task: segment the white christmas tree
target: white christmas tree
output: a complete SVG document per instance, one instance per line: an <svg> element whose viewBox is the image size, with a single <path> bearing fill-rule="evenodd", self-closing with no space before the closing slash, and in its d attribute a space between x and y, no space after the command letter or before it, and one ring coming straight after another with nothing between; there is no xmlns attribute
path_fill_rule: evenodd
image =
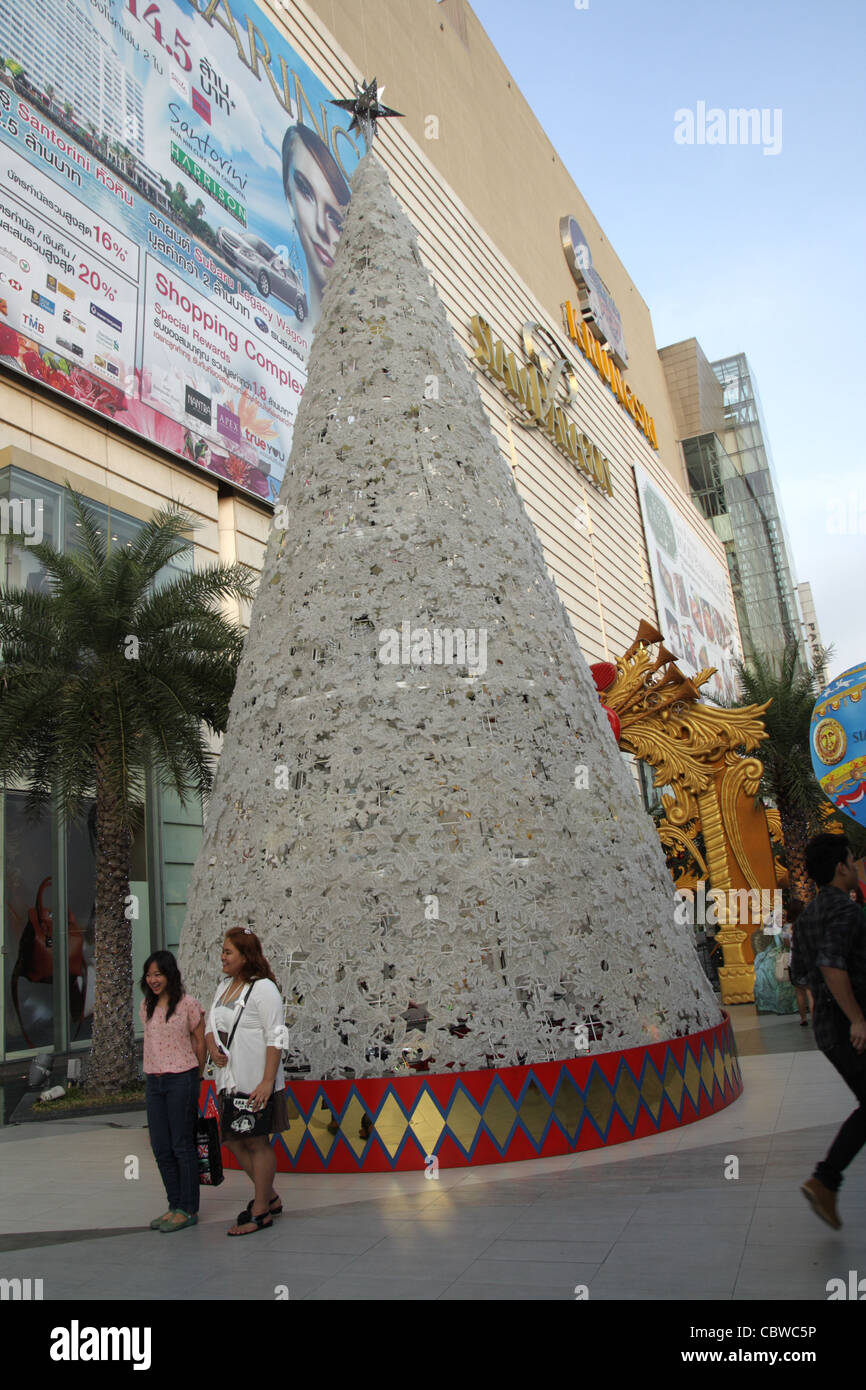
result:
<svg viewBox="0 0 866 1390"><path fill-rule="evenodd" d="M656 832L624 764L509 469L494 440L475 381L418 254L413 228L392 195L384 168L369 153L354 172L353 195L329 284L234 696L202 848L190 883L180 962L189 986L207 995L218 975L221 936L232 925L249 925L261 938L287 997L292 1056L315 1077L384 1074L401 1066L404 1050L439 1071L574 1057L576 1030L597 1051L642 1044L714 1025L721 1017L686 928L675 925L673 888Z"/></svg>

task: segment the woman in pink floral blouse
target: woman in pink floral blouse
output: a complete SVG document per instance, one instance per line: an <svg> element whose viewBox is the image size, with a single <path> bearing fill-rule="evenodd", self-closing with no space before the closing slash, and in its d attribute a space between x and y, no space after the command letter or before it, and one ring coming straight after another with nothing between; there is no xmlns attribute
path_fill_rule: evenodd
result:
<svg viewBox="0 0 866 1390"><path fill-rule="evenodd" d="M206 1061L203 1011L197 1000L185 993L175 958L169 951L156 951L145 963L141 984L144 997L139 1010L144 1027L144 1071L146 1075L146 1109L152 1149L167 1192L168 1210L150 1223L151 1228L167 1234L197 1223L199 1202L199 1178L194 1136L200 1080Z"/></svg>

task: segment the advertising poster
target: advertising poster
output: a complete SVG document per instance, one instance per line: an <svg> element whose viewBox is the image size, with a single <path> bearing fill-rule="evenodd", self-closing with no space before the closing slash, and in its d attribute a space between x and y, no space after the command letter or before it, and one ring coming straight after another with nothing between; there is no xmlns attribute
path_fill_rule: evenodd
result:
<svg viewBox="0 0 866 1390"><path fill-rule="evenodd" d="M717 700L733 701L739 693L733 663L741 658L739 635L726 566L716 561L691 528L668 503L643 469L634 465L655 596L659 629L668 648L678 656L677 664L686 676L692 676L705 668L716 667L716 674L701 688L705 695Z"/></svg>
<svg viewBox="0 0 866 1390"><path fill-rule="evenodd" d="M813 710L810 725L811 762L815 776L824 793L835 807L860 825L866 827L866 698L866 663L860 663L835 678L821 691Z"/></svg>
<svg viewBox="0 0 866 1390"><path fill-rule="evenodd" d="M348 134L349 114L328 104L331 95L258 8L241 0L107 0L0 0L0 362L262 498L274 500L283 477L323 292L349 199L348 180L364 148L359 136Z"/></svg>

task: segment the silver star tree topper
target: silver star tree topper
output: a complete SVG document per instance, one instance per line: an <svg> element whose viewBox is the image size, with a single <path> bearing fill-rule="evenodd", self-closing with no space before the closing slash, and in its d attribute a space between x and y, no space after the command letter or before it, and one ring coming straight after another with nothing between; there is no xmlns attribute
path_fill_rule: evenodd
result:
<svg viewBox="0 0 866 1390"><path fill-rule="evenodd" d="M349 132L358 129L363 135L365 141L366 149L370 149L376 133L376 121L382 118L402 117L403 113L382 105L380 99L384 92L384 87L379 88L376 77L371 82L360 85L354 80L355 98L334 100L330 103L352 113L353 119L349 127Z"/></svg>

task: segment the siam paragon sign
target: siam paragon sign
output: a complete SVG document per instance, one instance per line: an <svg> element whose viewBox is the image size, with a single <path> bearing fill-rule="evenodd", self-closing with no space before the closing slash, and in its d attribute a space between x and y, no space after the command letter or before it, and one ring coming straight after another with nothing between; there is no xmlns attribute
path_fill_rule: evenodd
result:
<svg viewBox="0 0 866 1390"><path fill-rule="evenodd" d="M579 291L581 316L598 340L606 349L620 370L626 370L628 360L620 312L607 287L592 262L592 254L577 220L572 216L563 216L560 221L560 233L564 254Z"/></svg>

